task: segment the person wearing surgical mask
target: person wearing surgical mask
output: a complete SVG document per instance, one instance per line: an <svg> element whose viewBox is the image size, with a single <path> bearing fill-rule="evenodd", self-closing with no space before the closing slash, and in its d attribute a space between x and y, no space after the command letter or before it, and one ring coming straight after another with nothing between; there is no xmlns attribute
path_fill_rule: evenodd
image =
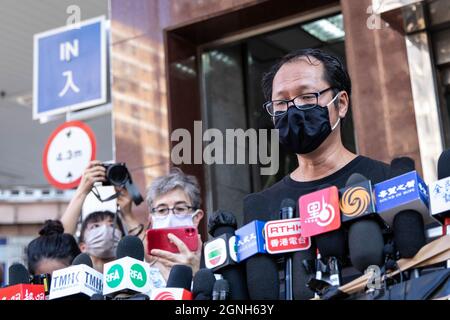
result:
<svg viewBox="0 0 450 320"><path fill-rule="evenodd" d="M132 200L126 189L115 190L120 192L117 199L117 204L120 209L120 215L116 216L116 212L104 211L99 211L91 213L85 217L82 222L79 237L79 246L81 251L89 254L96 270L103 273L103 264L115 258L115 250L119 241L125 234L134 235L139 235L144 233L144 224L139 223L132 212ZM83 173L81 180L72 199L61 218L61 223L68 234L76 235L78 224L82 211L83 204L95 183L106 182L106 170L99 160L92 160Z"/></svg>
<svg viewBox="0 0 450 320"><path fill-rule="evenodd" d="M147 203L149 207L149 228L157 229L174 227L191 226L198 228L200 222L205 213L200 209L201 201L199 184L194 176L187 175L177 168L173 168L169 174L158 178L153 181L148 190L147 197ZM173 243L178 247L179 253L172 253L164 250L154 249L148 255L146 252L146 259L152 267L157 269L161 275L159 283L155 283L155 287L159 287L164 286L173 265L180 264L184 264L190 266L193 270L194 275L199 269L200 265L202 242L199 234L198 241L198 250L192 253L183 242L173 234L168 234L168 241ZM154 272L152 279L158 279L158 272Z"/></svg>
<svg viewBox="0 0 450 320"><path fill-rule="evenodd" d="M91 258L94 267L97 271L102 272L104 264L115 259L116 257L116 251L118 243L125 233L121 222L118 218L116 225L114 223L114 213L108 211L92 212L85 218L81 226L79 241L79 245L81 252L87 253Z"/></svg>
<svg viewBox="0 0 450 320"><path fill-rule="evenodd" d="M258 219L267 221L278 215L281 204L285 198L297 200L302 196L330 186L335 186L339 189L344 187L351 174L359 173L374 184L391 178L392 174L390 165L353 152L344 145L341 132L344 121L351 105L351 79L345 67L338 57L319 49L310 48L294 51L281 58L263 77L262 85L266 101L263 105L267 118L271 119L279 134L279 142L287 152L296 157L298 165L289 172L284 172L285 176L279 181L258 193L258 198L268 198L266 210L259 215ZM293 279L293 299L310 299L315 295L306 285L305 280L309 278L301 262L316 256L315 247L311 246L309 250L300 251L293 253L293 274L299 275ZM345 226L337 230L329 232L324 237L347 239ZM254 193L244 197L244 208L254 201ZM356 106L358 112L371 112L365 110L364 101ZM342 272L351 276L358 274L356 270L348 271ZM344 261L348 261L347 257L340 257ZM366 128L368 132L372 128Z"/></svg>

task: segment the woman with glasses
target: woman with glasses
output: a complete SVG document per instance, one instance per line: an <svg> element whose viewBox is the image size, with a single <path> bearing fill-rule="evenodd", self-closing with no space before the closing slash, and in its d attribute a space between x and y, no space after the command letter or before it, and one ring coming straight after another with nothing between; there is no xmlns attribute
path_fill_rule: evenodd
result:
<svg viewBox="0 0 450 320"><path fill-rule="evenodd" d="M150 186L147 193L147 203L150 209L149 220L149 227L153 229L187 226L193 226L197 228L205 213L200 209L201 199L199 185L197 179L193 176L187 175L177 168L173 168L169 174L158 178L153 181ZM169 240L178 247L179 253L172 253L164 250L154 249L146 257L152 266L158 269L165 281L167 281L168 276L173 265L180 264L189 265L192 269L194 274L199 270L202 245L200 235L198 239L198 248L196 252L191 252L183 242L174 235L168 234Z"/></svg>

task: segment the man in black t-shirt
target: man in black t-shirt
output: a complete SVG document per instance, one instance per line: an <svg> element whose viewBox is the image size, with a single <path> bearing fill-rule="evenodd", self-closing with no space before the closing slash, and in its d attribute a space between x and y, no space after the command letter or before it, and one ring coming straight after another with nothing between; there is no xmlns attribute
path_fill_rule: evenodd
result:
<svg viewBox="0 0 450 320"><path fill-rule="evenodd" d="M363 156L359 156L344 148L341 137L341 120L345 118L350 105L351 83L349 76L339 59L317 49L305 49L288 54L267 73L263 80L263 89L267 102L263 105L279 131L279 141L288 150L297 155L298 167L291 173L269 188L260 192L268 201L266 213L258 215L259 220L278 220L281 201L286 198L296 200L302 195L318 190L324 185L332 185L342 188L351 174L358 172L375 183L391 178L390 167L386 164ZM311 294L298 287L305 288L306 275L301 279L294 279L294 298L310 298ZM299 274L296 269L300 268L304 257L315 257L315 252L299 252L294 255L294 275ZM245 203L250 201L254 195L250 194L244 200L244 223L253 220L254 215Z"/></svg>

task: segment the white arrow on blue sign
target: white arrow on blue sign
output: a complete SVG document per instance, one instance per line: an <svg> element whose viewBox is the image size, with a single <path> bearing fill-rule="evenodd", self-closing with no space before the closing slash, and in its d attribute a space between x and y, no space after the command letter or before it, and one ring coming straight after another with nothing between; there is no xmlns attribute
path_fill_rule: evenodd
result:
<svg viewBox="0 0 450 320"><path fill-rule="evenodd" d="M75 24L51 30L34 35L34 73L33 96L33 119L60 114L106 103L107 98L106 45L105 16L101 16Z"/></svg>

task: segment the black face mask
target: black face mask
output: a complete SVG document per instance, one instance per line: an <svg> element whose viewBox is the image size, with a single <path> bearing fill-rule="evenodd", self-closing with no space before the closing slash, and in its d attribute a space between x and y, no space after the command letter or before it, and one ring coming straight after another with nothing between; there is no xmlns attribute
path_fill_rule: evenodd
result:
<svg viewBox="0 0 450 320"><path fill-rule="evenodd" d="M296 154L306 154L311 152L318 148L327 138L338 124L340 120L331 128L328 109L327 105L324 107L318 105L314 107L306 110L300 110L295 107L289 107L286 113L275 119L275 128L279 130L279 142L285 147Z"/></svg>

